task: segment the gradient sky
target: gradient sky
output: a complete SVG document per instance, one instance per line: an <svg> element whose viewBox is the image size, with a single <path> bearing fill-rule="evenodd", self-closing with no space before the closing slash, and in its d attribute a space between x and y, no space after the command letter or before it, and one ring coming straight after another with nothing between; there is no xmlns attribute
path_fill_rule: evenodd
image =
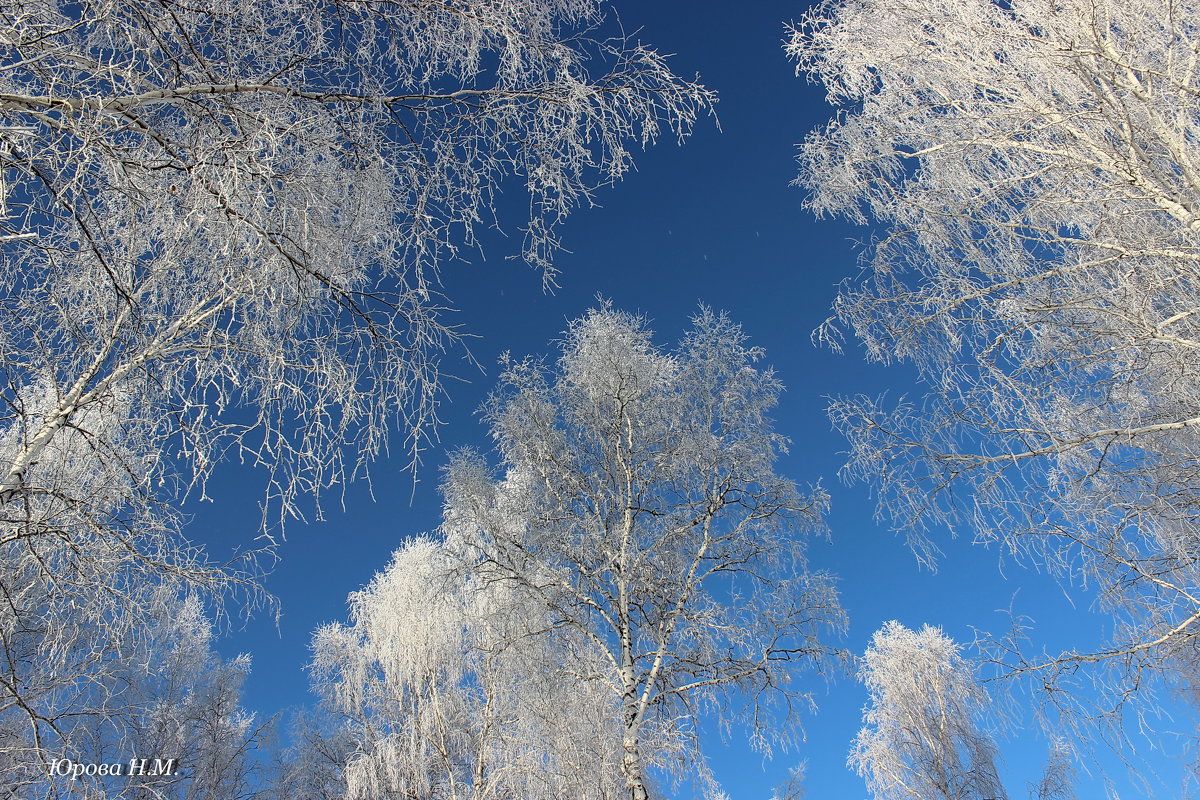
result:
<svg viewBox="0 0 1200 800"><path fill-rule="evenodd" d="M719 93L718 120L703 120L683 147L663 140L638 160L638 168L620 184L596 194L600 207L578 211L562 229L560 288L545 294L538 273L505 257L520 249L520 237L485 236L486 261L476 253L444 269L445 293L474 339L470 348L486 373L452 353L445 366L464 381L450 381L440 445L427 453L415 487L400 458L379 462L373 470L374 500L365 485L350 487L343 508L331 503L322 522L289 525L279 564L266 583L283 607L279 625L263 613L228 633L219 646L226 655L249 651L255 664L246 687L246 705L261 716L310 702L305 671L310 634L322 622L345 620L347 594L368 582L406 535L432 530L439 523L438 470L447 452L461 445L488 446L487 433L473 412L494 383L496 356L550 353L564 326L605 296L619 308L648 316L661 344L673 343L700 302L727 311L762 348L788 390L776 415L778 429L794 443L779 471L802 484L822 482L832 494L832 544L814 543L813 562L837 574L852 628L843 645L858 654L884 621L941 625L955 640L970 641L974 628L1003 631L1008 607L1043 622L1052 636L1087 637L1105 624L1081 595L1076 609L1052 581L969 542L940 540L947 555L936 574L919 567L902 542L873 518L873 501L865 487L844 485L837 476L845 446L824 415L828 396L859 393L899 395L918 393L910 369L866 364L853 342L841 356L811 343L811 331L826 318L839 281L857 274L858 242L871 231L815 219L802 208L803 190L789 186L795 175L795 144L832 114L819 88L798 77L781 49L786 22L800 17L805 5L767 0L739 3L622 0L615 3L624 27L672 58L675 72L700 78ZM821 711L806 719L807 743L766 763L733 736L727 744L712 736L711 761L730 798L765 800L790 767L808 761L807 796L813 800L865 797L864 783L844 766L866 696L849 674L828 685L818 680L811 687ZM188 532L218 555L236 545L247 546L257 532L262 474L228 464L209 487L214 503L187 505L194 518ZM1026 782L1036 780L1048 743L1021 722L1000 745L1011 798L1024 798Z"/></svg>

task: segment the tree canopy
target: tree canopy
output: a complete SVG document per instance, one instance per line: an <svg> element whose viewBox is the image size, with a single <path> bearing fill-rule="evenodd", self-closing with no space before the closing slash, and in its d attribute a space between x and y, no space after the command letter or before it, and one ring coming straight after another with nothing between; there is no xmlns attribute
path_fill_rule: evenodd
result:
<svg viewBox="0 0 1200 800"><path fill-rule="evenodd" d="M806 568L805 539L824 534L824 493L803 494L772 467L785 442L767 416L782 388L771 372L754 366L761 355L729 319L702 309L677 348L668 352L655 347L644 321L604 305L571 325L553 367L535 359L509 361L485 412L502 464L496 477L481 455L463 451L449 466L443 490L446 506L440 546L419 540L402 548L390 570L353 603L354 628L327 630L318 636L317 674L333 673L335 697L414 698L411 712L368 713L376 754L386 739L390 774L412 774L411 759L445 737L410 732L426 730L416 719L445 705L419 696L448 684L447 696L474 698L469 722L451 727L504 738L515 731L541 735L518 748L549 748L540 758L555 762L576 752L618 769L616 786L605 768L550 770L570 782L582 773L603 788L597 796L647 798L653 772L697 780L705 796L720 797L699 749L699 711L739 712L759 748L794 740L800 730L797 714L810 703L807 689L791 682L802 670L827 668L839 653L825 638L846 624L829 575ZM466 582L470 607L499 593L520 602L488 600L489 634L473 635L457 593ZM543 712L510 713L522 726L489 732L480 720L531 701ZM486 775L507 774L508 756L480 768L469 796L491 797ZM447 561L432 578L413 572L431 559ZM501 663L510 671L503 680L489 671ZM479 745L462 748L482 765ZM380 673L393 689L374 689ZM474 678L464 678L463 664L474 664ZM367 794L385 792L385 784L372 784ZM570 786L550 787L563 797Z"/></svg>
<svg viewBox="0 0 1200 800"><path fill-rule="evenodd" d="M1000 780L996 763L996 746L982 723L988 706L987 696L977 680L973 665L961 655L959 647L939 629L927 625L918 631L911 630L892 620L874 634L857 673L871 695L864 713L864 727L859 731L849 761L864 778L874 798L881 800L1004 800L1008 796Z"/></svg>
<svg viewBox="0 0 1200 800"><path fill-rule="evenodd" d="M836 342L841 331L851 330L876 361L908 360L919 368L929 393L922 401L890 404L864 397L837 400L830 413L853 445L847 472L877 487L883 510L927 560L938 550L925 531L944 524L1002 544L1031 564L1046 565L1067 580L1091 586L1117 623L1110 644L1038 658L1013 651L998 655L1008 672L1039 671L1045 679L1096 661L1112 668L1111 710L1149 669L1170 681L1193 680L1200 633L1198 387L1200 343L1200 138L1197 5L1187 0L1150 2L853 0L819 5L795 30L789 46L802 71L820 80L843 113L803 143L801 180L814 210L877 225L865 279L844 285L824 334Z"/></svg>
<svg viewBox="0 0 1200 800"><path fill-rule="evenodd" d="M213 466L232 457L265 469L263 532L274 538L282 523L358 477L396 435L412 461L435 436L444 350L462 344L439 292L439 269L477 245L477 226L498 224L497 197L503 187L528 195L528 212L504 223L524 232L520 252L551 283L558 225L566 215L630 169L632 152L668 133L682 138L714 99L704 87L673 75L658 52L605 30L601 3L584 0L411 1L302 3L248 0L57 2L14 0L0 10L0 727L24 729L40 759L78 748L62 719L108 715L129 640L163 605L154 600L164 585L217 602L232 585L253 589L262 572L254 562L215 563L179 527L183 498L203 498Z"/></svg>
<svg viewBox="0 0 1200 800"><path fill-rule="evenodd" d="M0 795L10 800L647 800L775 793L774 798L846 794L855 769L877 800L994 800L1027 791L1037 799L1195 793L1200 676L1200 362L1200 0L821 0L795 7L622 0L14 0L0 7ZM808 210L867 227L860 269L842 284L817 340L910 368L882 372L800 343L828 308L845 229L788 212L787 163L803 117L820 122L798 150ZM572 318L544 357L502 357L496 387L479 411L492 446L436 452L438 429L469 442L468 412L445 382L475 332L491 347L534 351ZM686 138L716 98L673 65L694 64L730 95L725 129L678 153L635 153L658 139ZM842 598L868 629L884 624L856 663L863 686L830 685L818 722L807 719L823 680L844 670ZM581 317L597 290L670 326L701 298L729 309L771 353L778 375L738 325L704 305L673 345L656 341L649 320L602 302ZM821 411L832 392L832 421L849 442L848 487L800 486L779 473L838 469ZM240 632L217 636L236 598L249 616L269 587L284 597L283 617L253 619L254 673ZM316 705L278 729L269 712L301 697L298 648L311 641ZM563 256L564 219L600 202L636 161L645 172L575 227ZM445 465L440 486L392 481L424 458ZM496 254L523 261L529 298L499 280ZM905 536L919 565L874 530L871 509ZM630 21L681 53L668 59L623 26ZM775 39L789 14L786 49L811 86L795 81ZM324 624L346 589L362 583L342 623ZM1008 603L1012 629L994 636L992 610ZM808 765L765 762L799 744Z"/></svg>

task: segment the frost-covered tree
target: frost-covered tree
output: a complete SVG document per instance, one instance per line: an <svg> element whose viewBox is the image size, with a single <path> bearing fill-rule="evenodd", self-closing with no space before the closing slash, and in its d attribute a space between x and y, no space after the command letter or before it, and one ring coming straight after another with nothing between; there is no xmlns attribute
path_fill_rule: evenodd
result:
<svg viewBox="0 0 1200 800"><path fill-rule="evenodd" d="M508 363L484 411L500 456L500 474L492 474L483 456L467 452L453 459L444 484L446 544L479 580L527 595L554 630L584 643L599 663L582 684L602 686L612 705L611 733L619 744L624 797L648 798L651 769L699 779L705 794L717 793L698 750L700 715L750 706L745 720L755 744L764 748L799 731L795 715L809 697L793 680L802 669L824 667L834 653L824 636L845 624L829 575L808 571L803 551L807 537L824 534L825 493L801 494L792 482L775 474L773 463L786 444L768 418L782 388L772 372L755 366L761 351L747 346L740 327L704 309L676 348L668 352L656 347L644 321L605 306L572 323L553 366L534 359Z"/></svg>
<svg viewBox="0 0 1200 800"><path fill-rule="evenodd" d="M712 100L703 88L675 77L653 50L605 34L601 4L590 0L417 0L311 3L270 0L204 0L189 2L13 0L0 7L0 728L15 717L33 749L54 738L58 699L94 682L97 663L115 663L126 632L140 624L160 583L183 579L191 591L218 591L246 576L213 564L181 537L168 504L188 490L200 496L211 467L229 454L268 470L265 522L299 513L298 497L319 495L354 478L397 429L414 459L435 421L440 353L458 334L442 321L436 274L463 247L475 247L474 226L495 222L496 193L507 183L528 193L524 256L553 279L549 261L560 219L629 167L632 148L650 143L665 129L681 137Z"/></svg>
<svg viewBox="0 0 1200 800"><path fill-rule="evenodd" d="M56 400L0 469L0 504L49 488L31 482L29 471L49 442L91 405L129 395L155 407L157 424L142 433L200 481L229 450L271 471L269 506L286 516L300 493L318 494L353 477L397 425L414 459L435 419L440 351L458 335L439 316L437 270L463 246L475 246L475 225L494 221L496 192L507 180L524 186L530 198L523 255L553 279L549 261L560 219L630 167L630 147L654 141L664 126L681 137L712 98L703 88L673 76L656 52L626 40L591 38L603 25L601 3L590 0L291 2L214 0L186 3L14 1L0 10L0 155L4 181L0 247L0 400L9 404L23 388L47 380Z"/></svg>
<svg viewBox="0 0 1200 800"><path fill-rule="evenodd" d="M367 588L351 596L351 624L323 627L314 638L314 678L342 731L321 740L326 745L341 740L340 776L328 770L329 760L311 752L315 739L297 747L284 777L293 783L338 784L333 796L356 800L392 797L480 800L620 797L624 782L619 766L621 747L617 698L598 677L603 666L590 642L550 618L545 607L520 585L469 575L442 543L420 537L409 540Z"/></svg>
<svg viewBox="0 0 1200 800"><path fill-rule="evenodd" d="M1003 657L1009 671L1038 670L1049 686L1057 673L1099 661L1111 668L1091 671L1120 685L1109 699L1120 702L1148 670L1174 678L1195 670L1200 628L1200 315L1200 56L1200 6L1192 0L1013 0L841 0L820 5L795 31L789 47L803 71L821 81L843 113L802 145L802 178L813 210L879 226L865 279L844 286L825 334L850 329L875 361L909 361L918 367L929 391L923 402L888 404L862 397L837 401L831 415L853 442L848 472L877 486L884 510L926 560L937 556L928 527L965 528L1098 593L1100 605L1114 614L1113 638L1095 648L1036 659L1014 652Z"/></svg>
<svg viewBox="0 0 1200 800"><path fill-rule="evenodd" d="M169 681L177 694L197 690L213 667L207 661L209 635L195 599L181 605L180 593L217 593L252 581L242 570L213 564L179 538L175 517L150 495L142 469L148 454L139 430L149 423L126 397L109 397L80 411L71 426L60 431L27 469L27 487L41 487L4 506L0 527L0 762L13 787L32 786L21 798L41 798L53 759L78 757L82 748L97 752L88 742L131 743L143 725L155 687ZM47 381L16 394L11 406L15 418L0 430L0 459L10 458L55 405L55 395ZM237 698L233 677L223 696Z"/></svg>
<svg viewBox="0 0 1200 800"><path fill-rule="evenodd" d="M1038 782L1030 786L1030 797L1039 800L1079 800L1075 788L1077 773L1074 762L1074 755L1064 741L1056 740L1051 745L1042 776Z"/></svg>
<svg viewBox="0 0 1200 800"><path fill-rule="evenodd" d="M864 779L875 800L1004 800L1007 796L996 772L996 746L980 726L987 709L986 695L978 683L972 666L960 655L958 646L939 629L927 625L916 632L892 621L875 633L860 663L858 676L871 695L864 711L864 726L860 731L848 762Z"/></svg>
<svg viewBox="0 0 1200 800"><path fill-rule="evenodd" d="M88 684L74 683L57 692L59 701L37 744L14 770L4 773L20 800L51 798L126 800L238 800L254 795L255 752L266 729L240 707L241 686L250 666L245 655L226 663L212 651L213 629L196 595L179 595L178 585L157 587L140 626L108 632L116 638L110 652L92 661ZM119 775L75 775L70 765L119 765Z"/></svg>
<svg viewBox="0 0 1200 800"><path fill-rule="evenodd" d="M346 800L346 767L356 751L356 741L362 741L342 713L331 713L331 707L327 705L318 709L302 709L295 714L288 727L289 744L285 747L276 746L270 773L259 796L264 800L294 800L299 797L308 800Z"/></svg>

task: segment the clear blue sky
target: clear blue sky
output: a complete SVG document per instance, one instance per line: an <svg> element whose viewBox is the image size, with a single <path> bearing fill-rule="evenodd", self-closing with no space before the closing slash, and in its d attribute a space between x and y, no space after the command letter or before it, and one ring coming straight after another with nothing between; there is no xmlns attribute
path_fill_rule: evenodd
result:
<svg viewBox="0 0 1200 800"><path fill-rule="evenodd" d="M937 575L919 568L900 540L872 519L873 502L864 486L847 487L836 478L844 445L825 417L826 396L857 393L913 394L910 370L867 365L853 345L841 356L811 344L810 333L827 315L839 281L856 273L857 241L871 232L813 218L802 209L803 192L788 185L795 176L794 145L831 115L819 88L797 77L783 53L784 23L803 14L804 4L761 0L745 3L619 0L616 4L624 26L672 58L675 72L699 76L720 94L719 123L705 119L682 148L666 140L641 156L636 173L596 196L602 207L578 211L562 230L561 288L546 295L536 272L503 257L519 249L520 237L489 237L487 258L446 267L445 292L476 339L471 348L487 375L453 355L446 365L466 382L450 382L441 446L428 452L415 488L400 459L379 462L373 471L375 501L364 486L351 487L343 508L327 507L324 522L291 525L268 587L283 603L280 625L261 614L220 644L224 653L251 652L255 665L246 688L246 705L261 715L310 702L305 672L310 633L321 622L346 619L346 595L366 583L405 536L433 529L439 523L438 469L448 451L463 444L487 447L486 432L473 413L494 381L496 356L507 350L519 355L548 352L567 321L587 311L598 294L650 318L663 343L673 342L700 301L728 312L766 352L788 390L777 413L778 427L794 444L780 471L802 484L822 481L832 494L832 543L813 546L814 564L838 574L853 629L843 645L857 653L885 620L942 625L957 640L971 640L973 627L1001 630L1009 605L1062 633L1099 630L1104 620L1090 613L1086 596L1075 610L1048 579L1009 563L1002 572L996 551L942 541L948 555ZM766 799L790 766L807 759L809 799L866 797L863 783L844 766L865 696L849 675L831 685L815 684L820 713L807 719L807 744L766 764L734 740L726 746L714 739L712 762L730 797ZM257 534L260 474L228 464L209 489L216 503L188 506L195 517L189 533L219 554ZM1012 798L1025 797L1025 782L1034 779L1047 745L1037 734L1017 732L1001 744Z"/></svg>

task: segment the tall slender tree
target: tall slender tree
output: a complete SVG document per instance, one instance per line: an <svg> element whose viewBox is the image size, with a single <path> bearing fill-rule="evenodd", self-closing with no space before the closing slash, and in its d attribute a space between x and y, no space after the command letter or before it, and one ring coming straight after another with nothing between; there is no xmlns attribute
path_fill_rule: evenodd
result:
<svg viewBox="0 0 1200 800"><path fill-rule="evenodd" d="M570 325L557 364L507 361L500 386L484 408L503 464L496 478L480 454L464 451L451 461L444 484L445 518L439 540L412 539L367 590L352 597L352 625L326 628L317 635L315 667L324 691L360 739L347 771L352 796L546 797L648 798L654 774L695 780L706 797L722 796L699 751L700 714L745 711L753 743L762 748L794 738L808 694L793 681L806 668L822 669L838 655L825 638L845 625L830 576L806 568L805 538L825 534L823 492L804 495L772 468L785 443L767 417L782 388L771 372L754 366L761 355L729 319L703 310L675 351L656 348L643 320L603 306Z"/></svg>

